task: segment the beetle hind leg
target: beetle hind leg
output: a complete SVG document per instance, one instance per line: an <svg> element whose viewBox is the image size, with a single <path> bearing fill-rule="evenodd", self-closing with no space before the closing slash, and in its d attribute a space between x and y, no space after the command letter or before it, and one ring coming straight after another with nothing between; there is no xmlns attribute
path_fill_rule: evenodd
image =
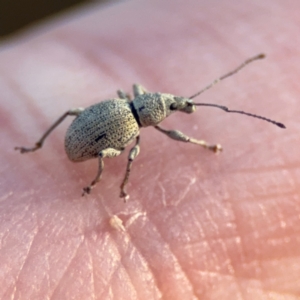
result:
<svg viewBox="0 0 300 300"><path fill-rule="evenodd" d="M118 90L117 93L120 99L128 100L126 101L129 102L131 101L131 97L130 94L126 93L122 90Z"/></svg>
<svg viewBox="0 0 300 300"><path fill-rule="evenodd" d="M186 135L179 131L175 130L166 130L157 125L157 126L154 127L159 131L163 133L169 137L175 140L184 142L196 144L201 146L207 149L216 153L222 151L222 146L219 144L211 145L206 142L207 141L202 140L198 140L190 137Z"/></svg>
<svg viewBox="0 0 300 300"><path fill-rule="evenodd" d="M138 135L136 138L136 142L135 146L131 149L129 153L127 166L124 178L122 183L120 187L121 188L120 197L123 198L125 203L129 198L129 196L125 191L125 187L128 182L129 177L131 169L132 164L134 159L138 156L140 149L139 144L140 138Z"/></svg>
<svg viewBox="0 0 300 300"><path fill-rule="evenodd" d="M35 144L35 146L30 148L22 147L16 147L13 149L21 151L20 152L20 153L24 153L33 152L41 148L42 147L45 140L52 131L61 123L62 123L67 116L77 116L82 112L84 111L84 108L76 108L70 110L65 113L51 126Z"/></svg>
<svg viewBox="0 0 300 300"><path fill-rule="evenodd" d="M84 196L86 194L90 194L92 189L95 187L96 183L100 181L104 166L103 158L106 157L110 158L113 157L120 155L122 151L121 150L117 150L112 148L107 148L109 149L102 150L99 154L99 164L98 171L95 178L91 183L89 186L83 188L82 196Z"/></svg>

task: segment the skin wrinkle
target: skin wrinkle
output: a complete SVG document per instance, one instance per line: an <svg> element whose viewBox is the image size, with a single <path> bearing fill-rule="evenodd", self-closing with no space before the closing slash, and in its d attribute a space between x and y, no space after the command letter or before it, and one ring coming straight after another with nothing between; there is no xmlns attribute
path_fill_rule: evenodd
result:
<svg viewBox="0 0 300 300"><path fill-rule="evenodd" d="M77 255L80 248L83 244L84 242L84 238L83 236L80 242L75 250L74 252L73 250L73 254L68 263L65 267L64 269L66 269L62 273L60 277L60 279L58 279L57 284L55 288L53 288L51 297L55 298L57 296L54 294L58 293L57 291L60 287L60 281L61 283L68 274L67 273L74 261L75 260Z"/></svg>
<svg viewBox="0 0 300 300"><path fill-rule="evenodd" d="M22 275L23 270L24 272L24 267L28 262L30 254L30 253L32 250L32 246L33 246L39 231L38 225L37 220L37 218L35 224L37 225L33 228L37 228L36 229L33 233L32 239L31 239L26 255L24 256L24 260L17 275L15 279L15 288L13 296L13 300L18 290L18 284ZM35 205L31 204L33 205L29 205L29 207L33 207ZM30 209L28 209L27 212L30 212Z"/></svg>
<svg viewBox="0 0 300 300"><path fill-rule="evenodd" d="M271 202L273 197L279 195L289 193L295 189L289 186L286 179L281 173L277 174L273 172L273 174L268 172L265 175L263 171L259 176L254 176L254 173L249 173L249 176L246 176L246 173L242 173L243 176L238 176L238 173L234 174L236 176L232 176L232 181L235 181L238 186L239 190L236 196L237 197L242 200L249 199L253 199L262 197L263 198L270 198ZM246 188L246 185L242 185L241 182L243 182L243 177L244 177L255 186L257 191L253 193L248 192L246 195L247 190L243 190L243 187ZM283 178L283 183L279 184L281 185L276 184L279 178Z"/></svg>
<svg viewBox="0 0 300 300"><path fill-rule="evenodd" d="M241 263L243 264L245 261L246 257L244 247L244 243L242 231L237 220L239 219L237 216L237 214L234 203L231 202L233 201L226 201L230 204L230 208L231 212L233 215L236 226L235 225L236 238L240 239L239 240L239 254L241 258ZM233 264L232 266L233 270L235 270L235 266ZM236 270L235 273L236 275ZM239 277L238 275L237 277ZM242 293L242 290L241 291Z"/></svg>
<svg viewBox="0 0 300 300"><path fill-rule="evenodd" d="M138 292L136 287L133 281L131 276L130 276L128 271L127 271L123 261L122 260L121 258L121 263L123 267L124 271L126 274L128 278L128 281L130 281L130 285L132 289L132 292L133 290L136 297L134 298L139 299L138 296Z"/></svg>
<svg viewBox="0 0 300 300"><path fill-rule="evenodd" d="M134 244L130 244L131 247L132 245L132 249L130 252L129 258L131 258L138 253L138 254L142 259L143 265L147 267L147 271L151 274L151 278L153 282L153 289L155 289L156 293L156 294L160 294L160 293L159 289L157 285L155 285L155 280L152 271L141 252L136 248ZM138 297L137 299L140 299L141 293L135 288L136 293ZM131 284L132 282L133 287L135 287L132 275L128 277L131 279ZM145 284L145 280L143 280L144 286ZM148 273L146 276L148 277ZM149 282L149 280L146 281ZM144 295L144 290L143 293ZM127 264L128 266L128 263Z"/></svg>
<svg viewBox="0 0 300 300"><path fill-rule="evenodd" d="M287 177L289 183L292 189L295 193L296 195L296 185L297 187L296 182L297 182L296 177L294 173L294 172L287 173L285 169L284 171L281 172L284 173L285 177ZM299 168L300 166L300 165L298 166ZM290 176L288 175L291 174Z"/></svg>
<svg viewBox="0 0 300 300"><path fill-rule="evenodd" d="M244 299L244 295L245 293L242 288L237 276L236 277L235 270L235 269L232 264L232 260L230 259L230 255L229 255L227 247L224 241L225 240L220 239L220 242L222 246L224 252L228 258L228 265L226 262L226 267L233 277L235 276L235 280L234 280L236 284L237 290L237 296L240 297L242 298L240 299Z"/></svg>
<svg viewBox="0 0 300 300"><path fill-rule="evenodd" d="M265 282L260 282L261 286L261 291L265 292L266 294L273 293L277 294L279 296L283 297L285 295L291 295L292 297L292 294L286 293L279 290L277 292L276 289L271 289L266 287L264 283ZM294 298L297 299L299 298ZM283 299L285 299L284 297Z"/></svg>
<svg viewBox="0 0 300 300"><path fill-rule="evenodd" d="M231 262L231 260L232 259L228 258L231 265L231 268L234 273L229 275L233 277L233 280L236 275L237 279L241 278L235 274L235 269ZM205 238L206 242L207 240L207 245L210 245L212 241L222 241L222 239L218 238L209 239ZM224 251L227 252L227 257L229 257L228 251L226 246L226 242L224 240L222 243ZM243 295L242 288L239 286L239 290ZM230 274L224 274L221 276L227 276ZM236 236L241 240L241 236ZM227 237L227 241L228 240L232 237ZM220 275L220 271L218 274L216 271L216 274ZM238 285L240 285L238 281L237 283ZM231 236L234 238L235 236ZM253 279L255 279L254 277ZM212 252L212 249L211 250Z"/></svg>
<svg viewBox="0 0 300 300"><path fill-rule="evenodd" d="M147 258L143 253L139 247L137 247L137 246L131 238L132 245L136 250L142 257L145 262L147 262L147 265L148 269L151 273L153 280L153 282L156 282L155 286L160 294L162 298L164 294L162 289L160 287L156 279L155 278L155 273L153 269L149 260L147 260ZM131 221L130 226L133 224ZM126 226L127 230L129 227Z"/></svg>
<svg viewBox="0 0 300 300"><path fill-rule="evenodd" d="M50 290L50 285L51 287L50 282L50 266L49 259L49 255L46 255L46 259L47 271L45 272L46 276L47 284L47 289ZM47 299L50 299L48 296Z"/></svg>
<svg viewBox="0 0 300 300"><path fill-rule="evenodd" d="M171 251L167 254L170 255L171 255L174 260L174 262L172 262L173 265L177 263L177 266L179 266L181 271L187 280L190 286L190 289L188 290L192 291L194 297L195 296L196 296L194 292L193 291L193 286L188 278L187 274L186 274L182 268L181 264L179 263L178 259L171 249L171 245L165 242L166 240L164 239L162 234L158 229L157 225L154 225L154 223L148 215L148 219L156 233L158 233L164 242L164 244L163 248L165 248ZM164 291L161 287L161 280L157 280L157 285L156 285L162 296L163 297L165 297L166 296ZM138 250L143 256L145 259L145 261L147 261L146 256L143 255L145 254L142 254L142 249L144 248L139 247L134 241L134 239L131 239L131 240L133 244ZM151 258L147 260L150 262L148 264L148 265L153 275L154 273L154 276L157 272L153 271L155 270L151 264Z"/></svg>
<svg viewBox="0 0 300 300"><path fill-rule="evenodd" d="M257 197L248 197L250 196L238 197L238 199L239 203L243 203L243 202L247 203L251 202L253 203L264 200L267 201L271 199L269 198L279 198L279 199L284 196L291 196L295 195L296 190L294 191L279 193L270 193L267 195L259 195L259 199L257 200L256 201ZM296 208L297 210L299 209L297 208Z"/></svg>
<svg viewBox="0 0 300 300"><path fill-rule="evenodd" d="M132 242L132 240L128 231L129 226L131 225L130 221L132 217L126 222L125 228L126 226L126 230L124 234L122 234L122 236L126 235L127 238L130 245L131 247L132 245L132 249L131 253L133 253L135 251L142 257L144 262L147 262L146 258L143 255L139 250ZM135 289L137 295L139 295L139 293L135 288L134 282L132 280L132 275L131 277L128 271L127 271L125 266L121 259L120 258L119 263L123 265L123 268L126 273L127 273L128 277L131 281L133 289ZM103 207L107 214L107 219L111 214L110 210L108 207L102 200L101 202ZM119 251L119 257L121 258L122 256L117 243L117 237L114 237L114 235L111 236L115 244L115 249L118 249ZM147 264L148 270L151 274L151 276L153 280L153 282L155 282L154 275L148 263ZM111 276L110 280L112 280L112 277L114 276ZM108 284L107 286L109 286L109 281ZM157 284L156 287L158 289ZM130 225L127 224L130 223Z"/></svg>
<svg viewBox="0 0 300 300"><path fill-rule="evenodd" d="M243 292L243 287L242 289L241 283L237 282L239 281L238 278L234 278L234 275L226 274L220 274L219 272L207 271L203 271L195 270L196 273L201 274L201 277L205 277L216 278L216 281L219 281L230 282L230 286L233 283L235 283L235 287L236 287L234 294L235 297L239 297L237 298L233 298L236 299L248 299L247 296L247 291L245 292Z"/></svg>
<svg viewBox="0 0 300 300"><path fill-rule="evenodd" d="M258 277L248 277L237 275L239 276L235 279L241 281L241 279L244 283L255 280L259 284L261 288L259 289L262 291L271 291L280 295L281 294L285 294L280 291L281 290L276 291L275 289L271 290L269 288L265 287L263 287L263 281L262 281L256 278ZM218 277L223 277L230 278L235 276L232 274L223 274L218 271L219 272L207 271L201 271L194 269L192 270L195 272L197 272L203 275L205 274L206 275L210 274L210 275ZM260 265L259 269L262 270L261 264L260 261L256 260L255 261L251 261L251 265L252 264L256 262L256 270ZM265 260L264 262L268 262L268 260ZM275 261L273 260L269 260L270 261ZM232 278L233 280L236 278ZM262 271L258 272L261 273Z"/></svg>
<svg viewBox="0 0 300 300"><path fill-rule="evenodd" d="M49 279L50 273L50 269L49 256L49 252L44 256L45 260L45 263L46 269L43 273L43 279L46 278L47 283L46 285L49 291L50 287L50 277ZM41 223L39 219L39 214L35 214L36 218L36 220L37 228L38 228L36 236L41 232L41 227L42 227ZM30 253L28 253L28 258L30 255ZM29 208L28 211L29 212L30 212Z"/></svg>
<svg viewBox="0 0 300 300"><path fill-rule="evenodd" d="M188 279L189 277L186 272L185 270L185 273L187 277ZM179 264L181 267L182 269L182 264L179 263ZM169 244L170 249L171 247L171 245ZM217 228L217 225L214 226ZM174 254L173 252L174 257L176 257ZM190 279L189 282L191 283ZM178 258L176 259L178 260ZM153 214L153 211L152 212ZM212 220L211 219L211 221L212 221ZM164 240L165 240L165 239L164 238ZM178 261L178 262L179 262L180 261Z"/></svg>
<svg viewBox="0 0 300 300"><path fill-rule="evenodd" d="M91 284L93 288L93 293L92 291L93 298L91 299L96 299L96 293L95 282L94 265L93 256L92 258L91 252L89 248L89 246L86 239L84 241L87 249L87 253L90 261L91 269L91 282L92 280Z"/></svg>
<svg viewBox="0 0 300 300"><path fill-rule="evenodd" d="M122 258L122 253L121 253L117 243L116 238L115 239L113 235L111 237L114 243L114 249L117 249L118 251L118 255L120 259L118 261L118 266L115 270L111 275L110 279L107 281L107 285L109 288L109 284L112 280L113 279L113 275L122 267L122 268L127 275L128 278L131 282L132 289L134 290L137 295L138 293L135 288L134 284L131 277L124 264ZM107 211L106 207L104 206L103 206L105 209ZM130 242L130 239L127 240ZM127 234L127 233L128 232L124 233Z"/></svg>
<svg viewBox="0 0 300 300"><path fill-rule="evenodd" d="M103 283L104 284L103 291L104 289L103 293L104 293L106 288L109 289L110 287L110 285L109 285L112 280L113 276L113 273L115 272L110 272L110 274L109 278L108 278L101 276L101 283ZM109 237L109 242L111 239L111 237ZM108 244L108 242L105 242L105 244ZM114 268L116 269L119 267ZM112 248L115 249L115 248L116 247Z"/></svg>
<svg viewBox="0 0 300 300"><path fill-rule="evenodd" d="M277 254L276 255L272 255L272 258L271 258L268 256L260 255L260 253L256 253L255 259L256 261L264 263L266 261L272 261L276 262L278 259L279 258ZM286 257L296 257L296 254L294 254L288 255L287 253ZM286 239L288 239L294 236L297 237L299 236L296 234L292 234L294 235L289 235L291 236ZM252 263L252 261L246 261L247 264ZM268 239L264 242L269 243L269 239ZM262 267L258 268L261 270L262 270ZM282 239L279 240L282 241ZM249 250L246 251L249 252ZM246 237L245 240L247 239ZM261 273L260 271L259 273Z"/></svg>
<svg viewBox="0 0 300 300"><path fill-rule="evenodd" d="M90 239L88 235L87 236L88 231L85 231L84 235L83 235L84 237L84 241L85 245L89 250L91 246L91 244ZM112 279L107 279L107 277L103 277L103 282L108 285L108 281ZM109 247L112 249L117 249L116 245L115 247ZM108 247L108 242L106 241L105 240L104 244L107 244ZM92 262L93 267L95 265L93 261ZM111 240L111 235L109 238L110 242ZM92 270L92 274L94 274L94 271L93 271ZM91 250L88 252L91 253ZM95 279L94 275L93 276ZM94 267L93 269L94 270Z"/></svg>
<svg viewBox="0 0 300 300"><path fill-rule="evenodd" d="M183 272L189 283L191 287L194 292L194 296L196 297L196 292L195 294L196 287L193 283L193 282L190 278L188 274L190 273L186 271L188 270L187 269L183 267L182 262L181 264L178 258L175 254L174 250L172 250L172 244L167 242L166 243L171 251L173 257L177 259L176 260L178 264ZM165 237L164 236L161 231L160 233L161 237ZM165 241L167 241L167 239L165 238L162 239ZM151 218L148 219L151 220ZM155 227L158 228L158 226ZM153 225L153 220L152 223ZM209 246L209 243L208 244Z"/></svg>
<svg viewBox="0 0 300 300"><path fill-rule="evenodd" d="M129 229L136 220L141 217L145 217L146 219L147 215L145 212L135 212L126 222L126 229Z"/></svg>
<svg viewBox="0 0 300 300"><path fill-rule="evenodd" d="M260 172L261 171L265 173L270 172L274 173L274 171L278 171L282 172L282 166L266 166L258 168ZM231 174L237 174L242 173L249 174L253 173L253 174L257 173L258 170L257 169L253 168L243 168L239 170L233 170L232 169ZM298 166L285 164L285 169L286 167L290 169L296 169L300 167Z"/></svg>
<svg viewBox="0 0 300 300"><path fill-rule="evenodd" d="M17 289L15 285L12 289L11 285L8 285L5 291L3 292L2 293L3 299L6 299L3 297L6 297L6 295L12 295L12 299L16 299L14 298L16 293L16 289ZM8 292L11 291L11 293Z"/></svg>
<svg viewBox="0 0 300 300"><path fill-rule="evenodd" d="M201 226L200 225L200 230L203 234L203 238L206 242L206 244L211 253L213 253L213 251L210 245L211 243L209 242L213 240L210 239L209 241L205 236L204 231L203 231ZM190 278L188 275L190 272L189 273L187 268L186 270L187 278ZM214 241L219 241L220 239L221 238L218 238L214 239ZM240 287L239 288L239 292L242 293L242 291ZM222 277L220 276L222 276L219 271L218 276ZM189 281L193 286L191 278L190 280ZM197 223L196 221L196 226L199 225L198 221ZM235 274L231 274L232 278L234 275ZM196 286L194 286L195 291L196 290ZM208 271L204 271L202 272L206 272ZM232 268L233 270L235 269L233 268ZM229 257L228 254L227 256ZM222 244L224 244L223 242ZM209 272L211 272L210 270Z"/></svg>
<svg viewBox="0 0 300 300"><path fill-rule="evenodd" d="M122 263L122 259L120 259L118 265L119 265L114 272L115 273L112 273L109 280L105 280L107 288L108 286L109 288L110 283L113 279L113 275L116 274L117 271L121 269L119 268L122 267L122 268L127 275L128 279L130 279L132 284L131 285L136 294L137 292L134 287L135 287L133 282L132 281L132 277L128 272L123 262ZM113 234L111 237L111 238L114 242L115 246L114 249L118 249L119 251L118 253L120 258L122 257L117 241L117 236L116 238ZM111 213L107 210L109 210L107 206L101 200L102 205L104 209L107 213L107 218L103 218L106 219L107 219ZM133 249L141 255L144 259L144 261L146 261L141 252L140 253L136 247L134 248ZM126 231L126 235L129 237L130 237L127 233L129 231ZM133 243L129 244L134 247L134 245ZM148 268L149 271L152 271L150 270L152 269ZM154 278L153 274L152 273L152 278ZM126 227L127 229L127 226Z"/></svg>
<svg viewBox="0 0 300 300"><path fill-rule="evenodd" d="M161 197L164 208L165 207L167 206L166 199L166 192L164 188L162 183L159 181L159 186L161 190Z"/></svg>
<svg viewBox="0 0 300 300"><path fill-rule="evenodd" d="M130 287L127 286L127 290L130 289L132 291L131 294L130 292L131 298L132 299L132 292L134 293L135 295L135 297L137 295L136 289L134 285L133 285L130 277L126 269L125 267L124 269L124 265L121 258L118 265L118 266L114 271L111 276L110 281L112 281L115 276L120 280L119 276L120 268L127 276L125 277L129 280L126 280L127 285L130 281ZM122 282L124 279L124 274L121 273L122 277ZM108 287L110 286L109 283L111 282L108 282ZM136 297L135 298L134 299L139 299Z"/></svg>
<svg viewBox="0 0 300 300"><path fill-rule="evenodd" d="M191 178L189 183L186 186L186 187L183 192L180 196L178 200L173 204L176 206L178 206L181 202L181 201L185 199L187 194L188 194L192 186L195 184L196 180L194 177L192 178Z"/></svg>
<svg viewBox="0 0 300 300"><path fill-rule="evenodd" d="M205 232L203 228L203 226L201 226L201 222L196 222L194 223L196 228L199 230L201 236L205 241L207 238ZM192 214L191 217L192 217L196 220L198 219L196 214L193 210L191 213Z"/></svg>

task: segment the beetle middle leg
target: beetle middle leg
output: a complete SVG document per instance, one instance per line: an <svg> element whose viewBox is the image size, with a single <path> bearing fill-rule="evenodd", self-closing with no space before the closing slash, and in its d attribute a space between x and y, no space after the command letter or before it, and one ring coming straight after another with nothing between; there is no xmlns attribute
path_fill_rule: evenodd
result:
<svg viewBox="0 0 300 300"><path fill-rule="evenodd" d="M149 92L141 85L139 84L134 84L133 87L133 91L134 97L138 97L136 96L142 95ZM131 98L129 94L124 92L123 90L118 90L117 93L120 99L124 99L128 101L129 103L131 100Z"/></svg>
<svg viewBox="0 0 300 300"><path fill-rule="evenodd" d="M186 135L179 131L175 130L166 130L157 125L155 126L154 126L157 130L163 133L169 137L175 140L184 142L196 144L201 146L216 153L223 150L220 144L213 145L209 145L206 141L202 140L198 140L190 137Z"/></svg>
<svg viewBox="0 0 300 300"><path fill-rule="evenodd" d="M134 97L148 93L148 91L141 85L139 84L135 84L134 83L133 88Z"/></svg>
<svg viewBox="0 0 300 300"><path fill-rule="evenodd" d="M123 99L128 101L129 102L131 101L131 97L130 94L127 93L122 90L117 90L117 93L120 99Z"/></svg>
<svg viewBox="0 0 300 300"><path fill-rule="evenodd" d="M84 194L89 194L96 184L96 183L100 181L104 166L103 158L107 157L109 158L117 156L121 154L122 152L122 150L117 150L112 148L108 148L104 150L102 150L99 154L99 165L97 174L95 178L91 183L89 186L83 188L82 196L86 195Z"/></svg>
<svg viewBox="0 0 300 300"><path fill-rule="evenodd" d="M129 177L131 169L132 164L134 159L138 156L140 149L139 145L140 139L140 138L138 135L136 138L136 142L135 146L131 149L129 153L127 166L125 176L122 183L120 187L121 188L120 197L123 198L125 203L129 198L129 196L125 191L125 186L128 182Z"/></svg>
<svg viewBox="0 0 300 300"><path fill-rule="evenodd" d="M64 121L64 119L68 116L77 116L82 112L84 111L84 108L76 108L70 110L65 113L49 128L43 135L35 144L35 146L30 148L21 147L17 147L13 148L16 150L20 150L21 154L22 153L32 152L37 150L42 147L44 142L47 137L60 123Z"/></svg>

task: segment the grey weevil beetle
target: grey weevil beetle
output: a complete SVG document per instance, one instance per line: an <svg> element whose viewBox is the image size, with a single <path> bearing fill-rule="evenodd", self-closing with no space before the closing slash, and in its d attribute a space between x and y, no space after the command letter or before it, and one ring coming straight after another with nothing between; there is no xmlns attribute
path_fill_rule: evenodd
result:
<svg viewBox="0 0 300 300"><path fill-rule="evenodd" d="M110 158L120 155L127 145L135 139L135 144L131 149L129 153L127 166L124 178L122 182L120 196L126 201L129 197L125 191L125 187L128 181L132 163L139 153L140 131L141 127L153 126L156 129L174 140L196 144L215 152L221 151L222 147L218 144L214 145L210 145L205 141L192 138L176 130L166 130L157 125L172 113L178 111L190 114L196 110L196 106L210 106L219 108L227 112L242 114L261 119L274 124L282 128L286 128L283 124L264 117L241 111L231 110L224 106L214 104L202 103L194 103L192 99L214 86L215 84L236 73L248 64L256 60L264 58L265 54L260 54L247 60L234 70L222 76L189 98L176 96L170 94L160 93L150 93L140 85L133 85L134 98L132 101L129 95L120 90L117 93L119 98L110 99L96 104L84 109L82 108L72 109L63 114L44 134L33 148L15 147L15 150L20 150L21 153L32 152L42 147L44 141L51 132L68 116L76 116L67 131L65 139L65 150L70 160L74 162L84 161L93 158L99 158L99 168L96 176L89 186L83 188L82 195L89 194L101 177L104 166L103 158L107 157Z"/></svg>

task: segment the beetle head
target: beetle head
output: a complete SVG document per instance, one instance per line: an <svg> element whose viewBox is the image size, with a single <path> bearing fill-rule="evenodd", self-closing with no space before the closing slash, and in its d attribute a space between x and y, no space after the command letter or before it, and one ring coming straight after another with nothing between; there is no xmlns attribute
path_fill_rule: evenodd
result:
<svg viewBox="0 0 300 300"><path fill-rule="evenodd" d="M196 108L192 100L187 98L174 96L173 100L175 101L170 104L169 109L172 111L179 111L190 114L191 113L193 113L196 109Z"/></svg>

